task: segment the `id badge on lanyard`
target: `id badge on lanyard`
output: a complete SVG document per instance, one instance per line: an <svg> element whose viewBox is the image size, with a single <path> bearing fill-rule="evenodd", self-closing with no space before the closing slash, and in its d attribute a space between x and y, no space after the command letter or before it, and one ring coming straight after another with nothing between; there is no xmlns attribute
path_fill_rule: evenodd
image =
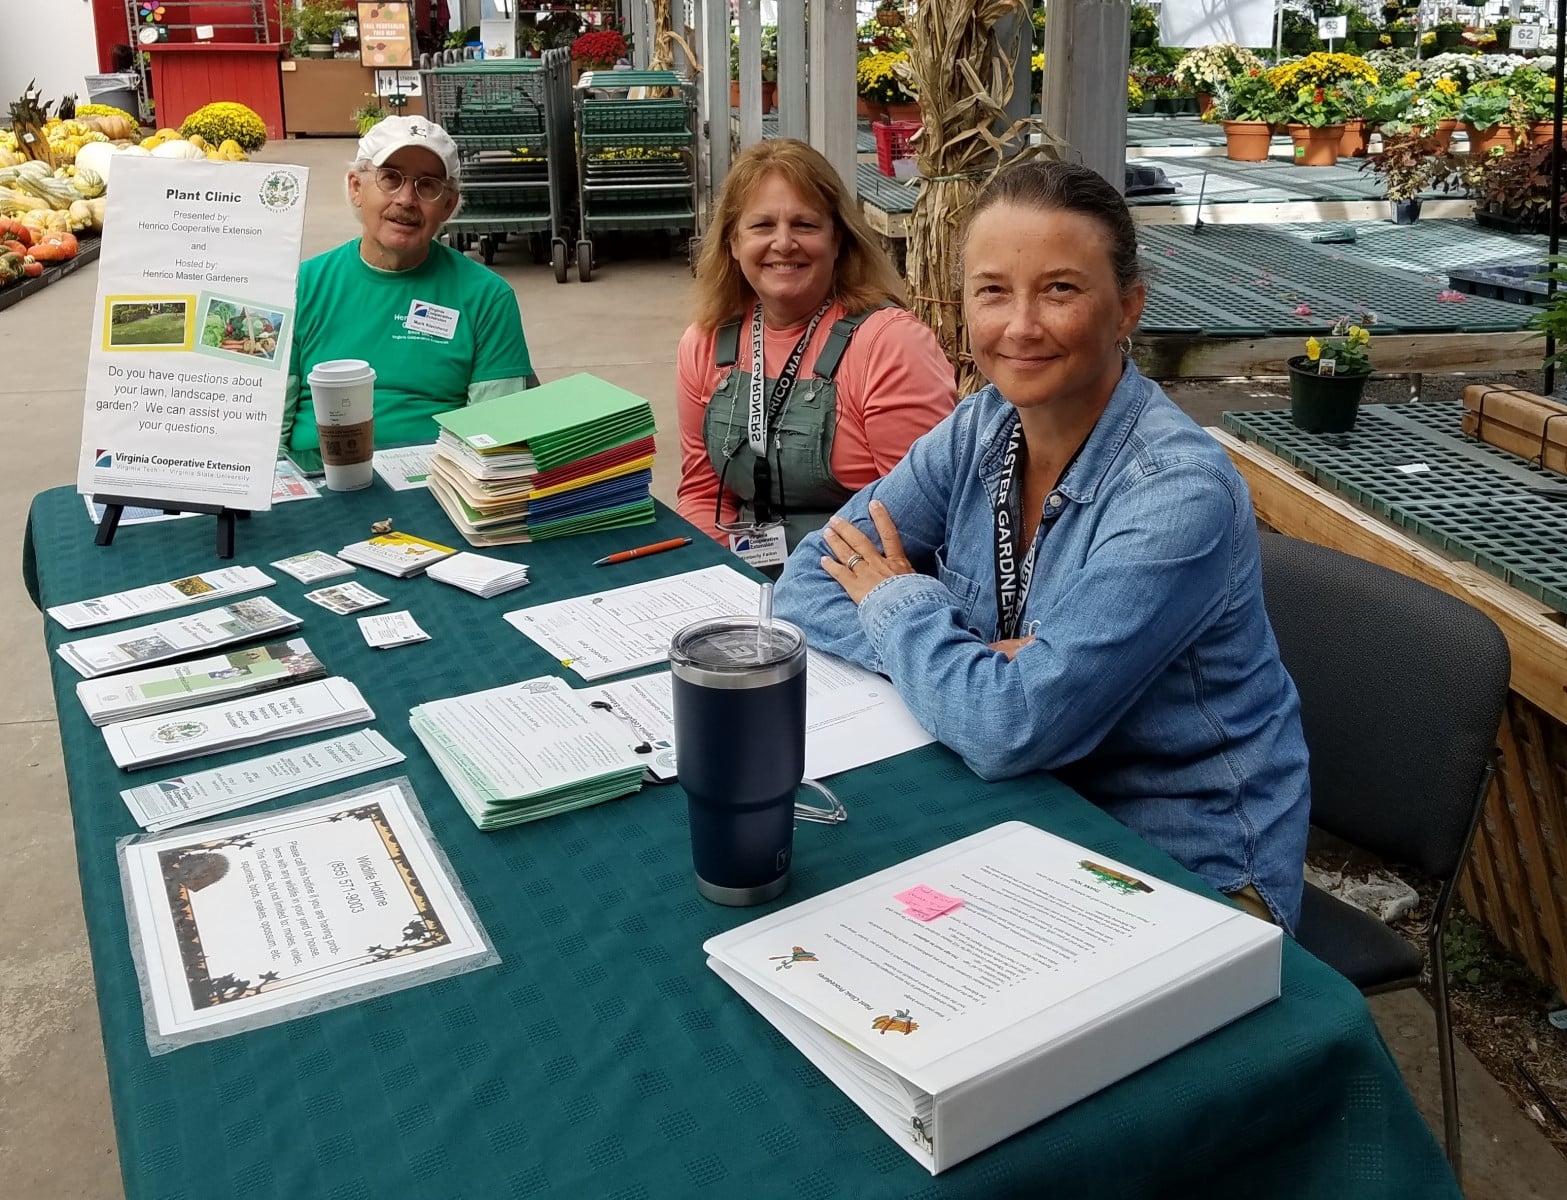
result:
<svg viewBox="0 0 1567 1200"><path fill-rule="evenodd" d="M756 525L743 532L732 532L727 535L730 550L753 567L758 569L784 565L788 554L784 527L781 522L767 525Z"/></svg>
<svg viewBox="0 0 1567 1200"><path fill-rule="evenodd" d="M1017 637L1032 575L1038 538L1026 549L1017 544L1023 524L1021 490L1016 484L1022 445L1021 422L1014 425L1002 462L998 482L994 518L997 597L997 636L999 640L1009 640Z"/></svg>

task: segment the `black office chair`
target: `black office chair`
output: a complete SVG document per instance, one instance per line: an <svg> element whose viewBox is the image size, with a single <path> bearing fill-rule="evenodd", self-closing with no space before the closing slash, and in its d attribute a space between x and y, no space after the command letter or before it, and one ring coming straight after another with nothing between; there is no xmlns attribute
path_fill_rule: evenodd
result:
<svg viewBox="0 0 1567 1200"><path fill-rule="evenodd" d="M1452 596L1383 567L1313 544L1275 534L1262 534L1263 595L1284 662L1300 693L1305 739L1310 752L1313 826L1388 860L1405 863L1441 882L1423 954L1381 921L1307 884L1297 936L1299 943L1369 995L1417 985L1425 959L1431 963L1447 1153L1456 1175L1460 1169L1460 1132L1445 961L1440 950L1445 924L1492 772L1495 741L1509 689L1510 655L1504 636L1489 617Z"/></svg>

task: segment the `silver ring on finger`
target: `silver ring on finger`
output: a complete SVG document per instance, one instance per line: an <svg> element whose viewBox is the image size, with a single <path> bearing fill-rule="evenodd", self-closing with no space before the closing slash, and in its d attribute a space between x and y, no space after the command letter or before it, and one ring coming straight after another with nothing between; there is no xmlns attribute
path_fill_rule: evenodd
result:
<svg viewBox="0 0 1567 1200"><path fill-rule="evenodd" d="M859 553L854 553L844 564L847 569L854 570L857 565L864 560L864 555Z"/></svg>

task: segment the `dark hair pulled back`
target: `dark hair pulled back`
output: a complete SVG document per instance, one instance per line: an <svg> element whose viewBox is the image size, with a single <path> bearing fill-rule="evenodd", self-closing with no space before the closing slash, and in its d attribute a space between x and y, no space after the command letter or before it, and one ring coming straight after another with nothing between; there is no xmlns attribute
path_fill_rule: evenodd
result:
<svg viewBox="0 0 1567 1200"><path fill-rule="evenodd" d="M1094 170L1077 163L1035 157L1014 161L1002 167L980 193L970 208L969 228L981 213L1002 203L1043 211L1064 211L1082 214L1100 223L1110 239L1113 271L1119 287L1124 293L1141 279L1136 228L1124 199L1115 188Z"/></svg>

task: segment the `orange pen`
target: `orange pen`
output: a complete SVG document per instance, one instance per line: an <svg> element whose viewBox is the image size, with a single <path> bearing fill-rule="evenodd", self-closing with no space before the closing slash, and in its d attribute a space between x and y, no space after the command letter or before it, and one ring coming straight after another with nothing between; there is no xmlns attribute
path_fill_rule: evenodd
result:
<svg viewBox="0 0 1567 1200"><path fill-rule="evenodd" d="M641 557L676 549L691 544L691 537L682 537L611 554L595 561L592 565L597 566L620 563Z"/></svg>

